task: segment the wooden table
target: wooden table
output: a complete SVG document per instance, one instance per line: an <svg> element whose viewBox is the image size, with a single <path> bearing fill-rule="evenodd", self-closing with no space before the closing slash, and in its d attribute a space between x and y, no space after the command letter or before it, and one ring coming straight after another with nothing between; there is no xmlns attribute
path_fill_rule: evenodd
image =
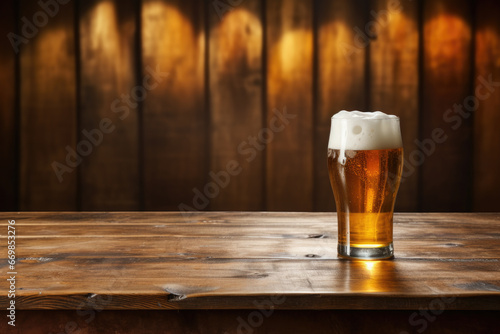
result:
<svg viewBox="0 0 500 334"><path fill-rule="evenodd" d="M383 261L348 261L337 258L336 218L334 213L222 212L200 212L185 217L175 212L63 213L26 213L0 213L0 238L2 277L0 281L0 307L3 311L0 323L0 333L320 333L344 332L397 333L458 333L495 333L500 327L500 214L436 213L395 214L395 259ZM12 218L15 224L15 298L8 299L7 230ZM11 300L16 300L15 328L7 324L6 310Z"/></svg>

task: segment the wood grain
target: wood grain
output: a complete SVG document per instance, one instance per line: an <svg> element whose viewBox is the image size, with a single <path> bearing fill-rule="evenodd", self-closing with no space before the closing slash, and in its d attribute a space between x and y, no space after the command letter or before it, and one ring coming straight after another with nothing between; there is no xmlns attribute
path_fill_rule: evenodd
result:
<svg viewBox="0 0 500 334"><path fill-rule="evenodd" d="M16 34L17 14L15 10L15 0L2 1L0 6L3 16L0 22L0 36L2 36L0 43L0 143L0 155L2 162L0 165L0 211L13 211L17 209L18 199L18 184L17 179L18 167L18 162L17 131L18 127L16 107L16 91L18 84L16 77L16 53L14 48L8 38L9 34Z"/></svg>
<svg viewBox="0 0 500 334"><path fill-rule="evenodd" d="M399 116L403 141L405 162L404 173L396 201L395 210L412 212L418 210L418 167L410 163L409 158L418 147L414 144L418 137L419 123L419 75L418 71L419 57L418 3L408 1L400 2L398 6L393 6L394 1L386 0L374 0L370 20L376 27L376 37L370 44L370 110L379 110Z"/></svg>
<svg viewBox="0 0 500 334"><path fill-rule="evenodd" d="M138 147L139 143L138 128L138 106L145 96L135 88L136 84L135 72L136 62L134 53L137 46L135 42L136 28L135 24L138 5L133 1L120 2L112 1L93 0L80 2L79 38L80 42L80 115L79 142L85 141L91 145L91 153L83 159L81 170L81 185L80 194L82 210L139 210L139 174ZM112 123L102 131L101 126L103 119ZM129 103L123 98L128 97Z"/></svg>
<svg viewBox="0 0 500 334"><path fill-rule="evenodd" d="M499 110L500 100L500 90L498 84L500 80L500 24L497 17L500 8L500 4L495 1L483 0L477 2L476 17L476 39L475 66L476 72L475 95L480 101L479 107L474 114L474 200L473 210L480 211L498 211L500 208L497 195L500 184L500 178L497 171L500 170L500 159L497 154L490 153L500 151L500 134L496 127L500 122L500 114ZM496 86L485 86L484 82L495 81Z"/></svg>
<svg viewBox="0 0 500 334"><path fill-rule="evenodd" d="M16 219L16 271L23 274L17 286L16 301L18 309L75 309L82 303L105 301L104 309L251 309L275 295L284 298L283 302L276 302L275 309L408 309L426 308L435 298L447 298L446 310L499 310L500 300L499 258L500 214L396 214L394 227L396 258L391 261L345 261L336 257L336 219L334 213L230 212L201 212L193 214L189 222L178 212L82 213L0 213L0 239L6 241L7 219ZM0 297L0 307L4 307L8 301L6 296ZM7 254L5 241L0 246L0 254ZM7 281L0 282L0 289L7 289Z"/></svg>
<svg viewBox="0 0 500 334"><path fill-rule="evenodd" d="M422 130L420 140L426 148L421 149L419 158L415 152L414 165L421 164L421 177L419 181L421 188L421 211L470 211L472 200L471 184L472 170L472 117L464 116L454 110L455 105L461 105L472 92L472 33L471 29L472 15L471 2L467 0L454 1L450 0L424 1L423 12L423 43L422 106L421 110ZM432 139L435 131L440 134L438 142Z"/></svg>
<svg viewBox="0 0 500 334"><path fill-rule="evenodd" d="M207 117L205 107L205 27L204 6L197 1L173 0L142 0L142 54L144 66L168 74L149 92L143 108L144 158L143 170L145 205L146 210L178 210L181 203L199 210L207 207L193 203L196 194L193 189L202 190L208 178L207 163L208 159L207 128Z"/></svg>
<svg viewBox="0 0 500 334"><path fill-rule="evenodd" d="M313 207L313 131L313 79L312 75L313 57L313 10L312 2L306 1L294 1L278 0L266 2L266 52L267 74L267 124L270 129L273 125L277 129L282 129L275 133L274 140L267 145L266 164L266 201L268 210L276 210L311 211ZM296 116L285 120L279 118L278 113Z"/></svg>
<svg viewBox="0 0 500 334"><path fill-rule="evenodd" d="M263 191L264 172L263 143L252 145L252 137L258 140L263 128L263 61L262 57L263 29L261 0L247 0L231 11L220 17L214 9L210 11L209 63L210 83L209 88L211 145L210 170L222 180L216 186L220 189L209 205L212 210L262 210L264 202ZM239 167L233 175L228 173L227 164L234 160Z"/></svg>
<svg viewBox="0 0 500 334"><path fill-rule="evenodd" d="M355 27L364 29L365 23L365 14L367 10L367 1L354 1L343 0L334 2L322 1L317 2L317 59L317 112L315 116L314 175L314 209L320 211L334 211L335 203L326 166L327 149L332 115L341 110L366 110L365 75L366 48L357 42Z"/></svg>
<svg viewBox="0 0 500 334"><path fill-rule="evenodd" d="M20 55L20 209L24 210L75 210L77 206L77 168L66 165L67 147L75 149L77 136L76 87L75 37L74 28L74 1L60 6L57 16L47 19L47 24L39 28L37 32L21 50ZM40 12L40 8L37 2L24 0L19 2L21 16L26 16L31 23L35 13ZM70 170L63 173L60 181L53 168L54 161L66 166Z"/></svg>

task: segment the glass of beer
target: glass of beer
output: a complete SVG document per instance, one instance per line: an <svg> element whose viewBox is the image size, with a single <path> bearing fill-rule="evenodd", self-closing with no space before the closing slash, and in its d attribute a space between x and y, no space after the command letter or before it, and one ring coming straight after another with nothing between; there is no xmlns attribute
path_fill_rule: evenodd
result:
<svg viewBox="0 0 500 334"><path fill-rule="evenodd" d="M393 257L393 213L395 201L401 178L403 163L403 152L399 118L393 115L389 115L379 112L340 111L332 117L328 151L328 166L330 180L336 202L338 223L338 255L345 258L358 259L384 259Z"/></svg>

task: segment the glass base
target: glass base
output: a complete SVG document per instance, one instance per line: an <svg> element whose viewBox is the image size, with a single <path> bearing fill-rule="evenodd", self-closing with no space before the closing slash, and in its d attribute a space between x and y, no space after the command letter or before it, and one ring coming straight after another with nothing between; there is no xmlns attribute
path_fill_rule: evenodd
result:
<svg viewBox="0 0 500 334"><path fill-rule="evenodd" d="M338 255L341 257L351 259L371 260L388 259L394 257L394 250L393 245L391 242L388 246L375 248L366 248L352 247L345 245L338 244Z"/></svg>

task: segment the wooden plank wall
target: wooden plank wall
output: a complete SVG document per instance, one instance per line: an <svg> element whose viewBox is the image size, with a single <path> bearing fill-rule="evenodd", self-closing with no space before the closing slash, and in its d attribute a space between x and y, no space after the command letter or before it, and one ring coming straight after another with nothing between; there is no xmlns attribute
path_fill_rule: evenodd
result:
<svg viewBox="0 0 500 334"><path fill-rule="evenodd" d="M317 33L315 50L317 62L316 70L317 80L316 90L317 108L314 125L315 136L314 155L314 198L315 210L322 211L332 211L336 208L327 170L325 159L325 144L329 139L331 116L337 110L367 110L366 71L365 72L367 53L363 45L355 46L356 31L352 28L366 26L367 17L358 13L368 13L368 2L361 0L344 0L335 2L319 1L316 8L317 18L316 29Z"/></svg>
<svg viewBox="0 0 500 334"><path fill-rule="evenodd" d="M217 191L213 191L215 197L211 200L210 209L223 211L229 207L235 210L260 210L264 205L264 196L254 196L264 192L264 153L250 145L251 137L257 137L263 126L263 53L263 9L261 0L246 0L230 12L220 13L215 10L209 10L208 46L210 51L208 55L210 128L209 140L211 156L209 169L213 172L207 185L218 179Z"/></svg>
<svg viewBox="0 0 500 334"><path fill-rule="evenodd" d="M276 129L283 127L283 131L275 131L273 139L267 146L266 163L266 206L267 210L286 211L309 211L313 209L313 177L314 173L312 156L313 152L313 70L313 11L312 2L300 1L277 0L266 2L266 26L267 106L267 127L272 130L272 124L277 123ZM280 119L279 114L288 118Z"/></svg>
<svg viewBox="0 0 500 334"><path fill-rule="evenodd" d="M15 0L3 1L2 9L6 18L0 20L0 34L3 38L0 41L0 149L0 210L5 211L17 208L17 178L18 162L17 153L18 149L17 144L17 133L18 123L16 115L16 69L18 52L15 52L8 38L5 38L8 34L17 32L15 19L16 15Z"/></svg>
<svg viewBox="0 0 500 334"><path fill-rule="evenodd" d="M192 0L143 0L142 5L141 29L142 43L142 75L149 78L151 88L148 92L148 96L143 103L143 168L144 206L145 210L178 210L179 204L183 203L197 210L208 209L205 201L201 201L198 205L193 204L194 196L193 189L203 189L207 175L208 144L207 144L208 122L205 91L206 26L205 7Z"/></svg>
<svg viewBox="0 0 500 334"><path fill-rule="evenodd" d="M93 210L139 210L139 157L138 112L140 102L146 97L144 91L136 88L135 68L136 62L136 35L137 31L135 13L139 7L136 1L111 1L88 0L80 2L79 14L80 80L78 144L89 143L92 157L83 159L81 167L80 197L81 209L86 211Z"/></svg>
<svg viewBox="0 0 500 334"><path fill-rule="evenodd" d="M467 0L437 0L425 2L423 8L423 30L422 107L421 112L422 122L421 141L428 140L423 144L426 150L433 153L425 154L421 170L421 209L425 211L467 211L471 209L472 198L471 194L472 178L472 139L473 117L463 117L454 111L454 105L462 105L465 98L471 94L473 74L472 61L473 52L472 45L472 9L471 2ZM432 132L441 129L443 143L435 145ZM443 197L443 189L448 191Z"/></svg>
<svg viewBox="0 0 500 334"><path fill-rule="evenodd" d="M9 1L0 3L0 33L32 34L20 46L20 53L15 53L8 38L3 38L0 53L1 161L0 210L250 210L333 211L335 207L326 169L326 152L331 115L341 109L382 110L400 116L405 152L405 171L396 206L397 211L498 211L500 135L495 126L500 122L500 49L499 2L491 0L399 0L343 0L287 1L256 0L212 1L182 0L72 1L44 10L36 0ZM26 23L35 24L35 33Z"/></svg>
<svg viewBox="0 0 500 334"><path fill-rule="evenodd" d="M78 158L71 158L66 172L58 179L53 168L53 163L63 161L68 154L67 147L76 148L77 132L77 94L75 38L75 3L71 2L59 7L57 15L51 17L43 12L36 1L23 0L19 2L20 16L27 18L22 24L21 32L26 32L23 36L31 37L27 43L21 46L20 57L20 111L20 125L18 129L20 138L19 210L74 210L78 209L77 196L77 173Z"/></svg>
<svg viewBox="0 0 500 334"><path fill-rule="evenodd" d="M476 73L474 83L477 90L473 93L480 101L478 108L474 113L474 182L473 195L474 193L473 210L481 211L498 209L500 179L499 181L500 160L495 152L500 152L500 133L496 126L500 121L500 65L500 21L498 17L500 5L496 0L480 0L477 5L476 12L476 28L475 69ZM484 84L492 81L497 84Z"/></svg>
<svg viewBox="0 0 500 334"><path fill-rule="evenodd" d="M373 10L378 14L377 18L370 12L370 21L381 22L375 38L370 45L369 57L370 61L369 85L370 93L370 109L387 111L400 117L400 123L404 146L405 167L397 202L397 209L404 211L417 211L418 195L418 174L416 166L414 167L410 161L410 155L418 148L414 141L419 135L419 89L418 61L419 53L419 32L418 3L406 1L397 6L392 7L393 0L378 0L373 2Z"/></svg>

